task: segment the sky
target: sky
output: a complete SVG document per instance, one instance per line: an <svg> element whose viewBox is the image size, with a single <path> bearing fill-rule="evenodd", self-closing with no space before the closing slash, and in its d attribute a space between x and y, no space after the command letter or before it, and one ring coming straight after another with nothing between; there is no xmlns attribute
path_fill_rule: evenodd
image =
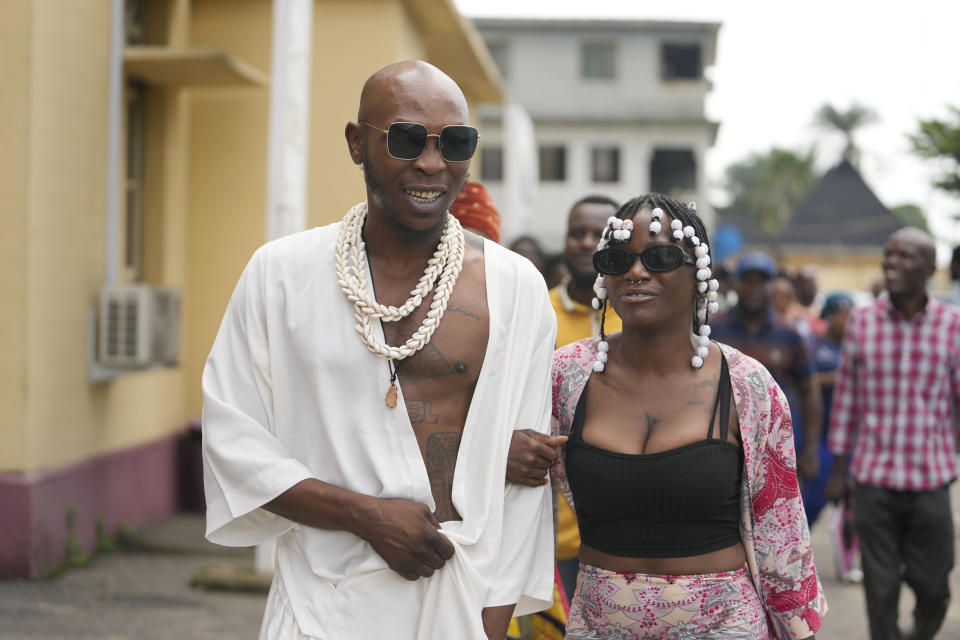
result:
<svg viewBox="0 0 960 640"><path fill-rule="evenodd" d="M844 110L855 102L873 109L880 120L857 133L856 140L862 151L860 170L878 197L889 207L909 203L919 205L927 214L930 228L943 245L960 242L960 224L952 219L960 214L960 200L937 191L931 185L943 166L911 154L907 134L916 131L918 118L947 117L947 104L960 105L960 50L956 37L960 16L960 1L913 0L908 3L850 0L807 0L802 3L745 1L679 1L654 3L631 0L453 0L467 17L609 18L721 22L715 64L705 72L714 86L706 102L707 117L721 123L716 144L706 157L711 197L717 204L726 204L722 187L724 171L729 164L777 146L804 152L815 145L818 169L825 170L840 160L843 136L826 132L813 124L815 111L826 102Z"/></svg>

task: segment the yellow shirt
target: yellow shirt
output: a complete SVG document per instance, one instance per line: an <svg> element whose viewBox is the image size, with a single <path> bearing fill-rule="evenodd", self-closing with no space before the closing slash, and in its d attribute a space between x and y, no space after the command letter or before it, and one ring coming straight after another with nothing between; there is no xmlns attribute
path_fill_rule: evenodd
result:
<svg viewBox="0 0 960 640"><path fill-rule="evenodd" d="M570 298L566 291L567 280L565 280L549 292L551 302L555 311L558 323L557 338L557 348L585 338L599 335L600 319L600 312L579 303ZM621 320L613 309L612 305L608 304L606 313L605 334L610 334L621 331L622 327Z"/></svg>
<svg viewBox="0 0 960 640"><path fill-rule="evenodd" d="M550 299L556 313L558 322L557 337L557 348L588 337L599 335L600 319L600 312L572 300L567 293L567 279L550 291ZM563 560L577 557L580 541L575 514L565 499L558 499L557 504L557 560ZM607 335L622 330L622 321L608 303L604 328Z"/></svg>

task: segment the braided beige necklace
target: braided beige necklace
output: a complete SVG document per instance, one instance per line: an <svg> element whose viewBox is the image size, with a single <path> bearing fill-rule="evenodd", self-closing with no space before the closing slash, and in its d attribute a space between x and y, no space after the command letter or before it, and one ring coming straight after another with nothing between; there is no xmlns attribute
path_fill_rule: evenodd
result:
<svg viewBox="0 0 960 640"><path fill-rule="evenodd" d="M429 260L423 275L405 303L399 307L380 305L367 289L367 260L362 231L368 209L365 201L350 209L342 221L336 249L336 267L338 282L349 301L354 304L355 327L363 342L372 353L391 362L413 356L429 342L445 311L462 266L464 251L464 238L461 226L452 215L447 214L444 230L436 250ZM435 287L434 297L426 317L420 326L404 344L394 347L379 339L373 332L371 320L378 317L382 322L395 322L409 316ZM395 408L397 404L396 369L391 367L391 381L384 401L388 407Z"/></svg>

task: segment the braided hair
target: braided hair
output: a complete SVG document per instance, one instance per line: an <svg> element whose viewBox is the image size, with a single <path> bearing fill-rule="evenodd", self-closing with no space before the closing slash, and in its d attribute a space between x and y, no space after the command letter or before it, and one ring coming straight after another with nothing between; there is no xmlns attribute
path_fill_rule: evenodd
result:
<svg viewBox="0 0 960 640"><path fill-rule="evenodd" d="M686 205L666 194L650 193L632 199L622 205L615 215L609 219L598 250L616 243L625 243L629 240L633 231L632 218L644 206L650 206L654 212L649 231L652 236L661 231L661 219L665 213L670 219L673 241L677 243L683 242L688 248L693 249L697 260L697 286L695 306L691 324L696 354L691 360L692 367L701 368L708 351L710 328L708 322L709 313L718 311L717 295L718 283L713 277L709 266L712 260L706 229L701 219L696 213L695 202ZM599 275L594 286L597 296L593 302L594 307L601 310L600 339L598 360L594 365L594 370L599 373L603 371L608 349L604 327L607 299L603 275Z"/></svg>

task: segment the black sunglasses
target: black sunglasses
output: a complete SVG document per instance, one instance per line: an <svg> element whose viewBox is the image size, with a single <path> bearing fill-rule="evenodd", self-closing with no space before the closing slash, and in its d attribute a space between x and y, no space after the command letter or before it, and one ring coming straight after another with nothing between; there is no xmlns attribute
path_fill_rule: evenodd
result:
<svg viewBox="0 0 960 640"><path fill-rule="evenodd" d="M392 158L403 160L415 160L423 154L429 138L434 137L438 138L440 154L447 162L465 162L471 159L475 152L479 137L477 129L467 125L449 125L442 128L440 134L429 134L425 125L411 122L393 122L385 130L366 122L359 123L387 134L387 151Z"/></svg>
<svg viewBox="0 0 960 640"><path fill-rule="evenodd" d="M593 264L596 271L604 275L623 275L631 269L638 258L647 270L653 272L668 272L676 269L685 264L696 264L696 259L682 250L679 246L670 244L653 245L638 254L622 248L614 247L606 248L593 253Z"/></svg>

